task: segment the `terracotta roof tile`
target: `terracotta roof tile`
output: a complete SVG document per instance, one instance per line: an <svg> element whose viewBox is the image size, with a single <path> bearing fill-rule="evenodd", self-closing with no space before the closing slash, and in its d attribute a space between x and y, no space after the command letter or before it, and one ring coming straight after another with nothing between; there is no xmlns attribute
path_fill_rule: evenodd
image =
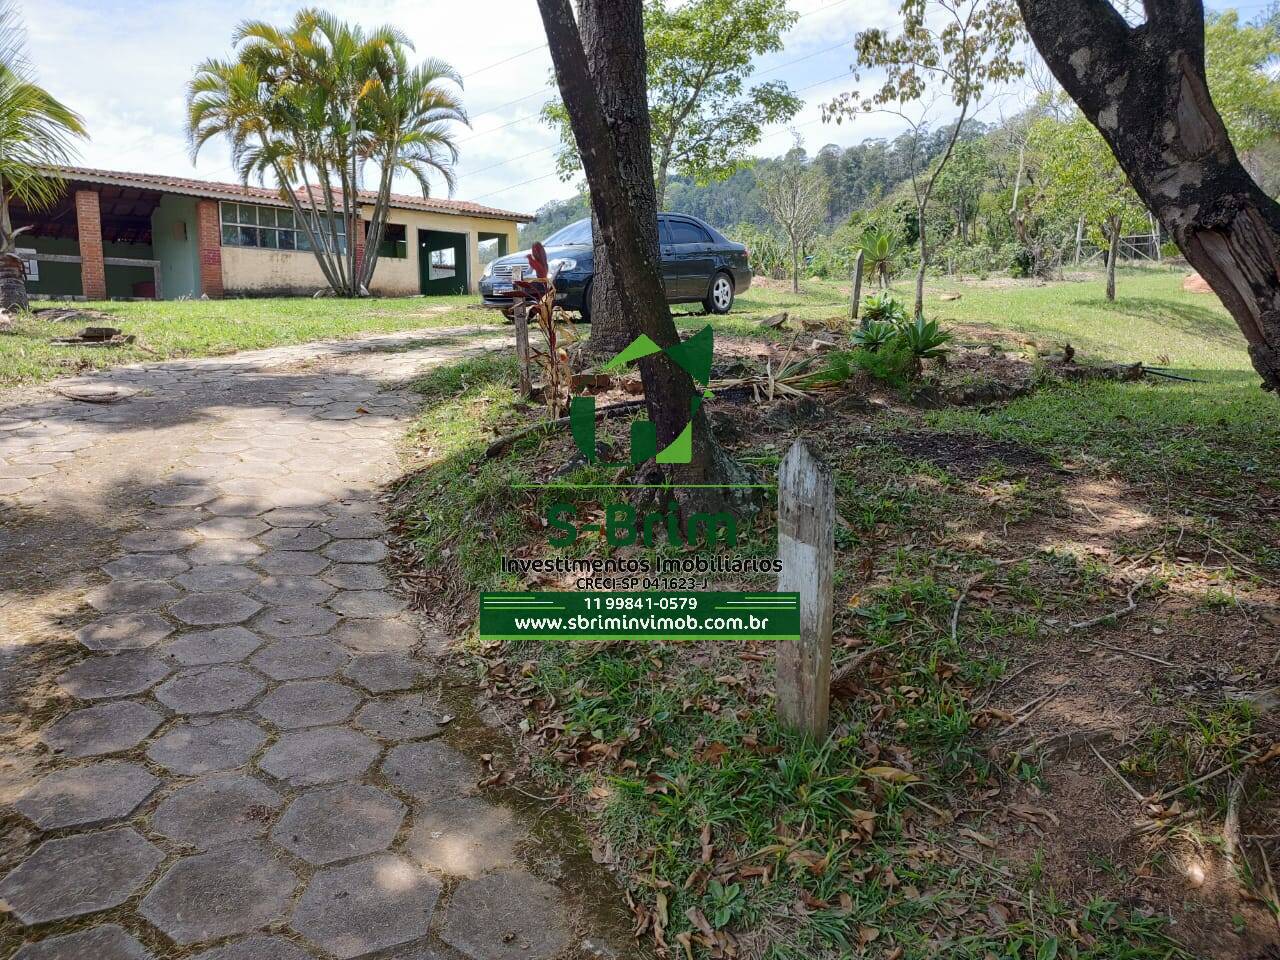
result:
<svg viewBox="0 0 1280 960"><path fill-rule="evenodd" d="M277 205L286 205L276 189L200 180L174 176L67 166L57 166L49 168L65 179L117 185L123 185L225 200L246 200ZM500 209L465 201L399 194L392 194L391 203L394 208L472 216L482 218L528 222L534 219L533 215ZM361 202L373 203L376 197L374 191L360 191Z"/></svg>

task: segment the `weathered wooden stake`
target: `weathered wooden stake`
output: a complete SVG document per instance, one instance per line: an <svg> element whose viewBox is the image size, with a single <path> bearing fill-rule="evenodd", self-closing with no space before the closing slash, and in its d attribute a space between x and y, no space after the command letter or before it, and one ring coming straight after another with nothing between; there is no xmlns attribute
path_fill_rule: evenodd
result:
<svg viewBox="0 0 1280 960"><path fill-rule="evenodd" d="M850 309L850 320L858 320L863 273L864 251L859 250L856 256L853 270Z"/></svg>
<svg viewBox="0 0 1280 960"><path fill-rule="evenodd" d="M834 482L830 467L814 455L803 439L792 444L780 467L778 494L778 554L782 567L778 579L778 592L798 592L800 597L800 640L780 642L777 652L777 706L781 723L821 741L826 736L828 725L833 607L834 530L835 518Z"/></svg>
<svg viewBox="0 0 1280 960"><path fill-rule="evenodd" d="M529 334L527 318L527 304L521 302L516 304L513 310L516 338L516 345L519 373L519 394L522 399L529 399L533 392L530 365Z"/></svg>

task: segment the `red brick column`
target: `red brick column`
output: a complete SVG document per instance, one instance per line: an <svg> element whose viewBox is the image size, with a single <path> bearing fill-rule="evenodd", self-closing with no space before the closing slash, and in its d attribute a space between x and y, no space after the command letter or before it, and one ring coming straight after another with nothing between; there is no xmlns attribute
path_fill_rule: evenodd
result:
<svg viewBox="0 0 1280 960"><path fill-rule="evenodd" d="M224 296L224 287L221 254L221 229L218 202L213 200L198 200L196 206L196 236L198 247L200 278L200 294L215 300Z"/></svg>
<svg viewBox="0 0 1280 960"><path fill-rule="evenodd" d="M107 296L100 209L99 194L92 190L77 190L75 196L79 252L81 258L82 290L85 297L91 300L105 300Z"/></svg>

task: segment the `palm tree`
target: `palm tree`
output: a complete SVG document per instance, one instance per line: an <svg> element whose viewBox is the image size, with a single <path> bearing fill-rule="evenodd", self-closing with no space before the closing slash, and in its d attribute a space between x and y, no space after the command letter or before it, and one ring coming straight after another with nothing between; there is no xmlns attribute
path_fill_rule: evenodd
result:
<svg viewBox="0 0 1280 960"><path fill-rule="evenodd" d="M431 171L441 175L452 192L456 145L447 126L448 121L468 122L460 101L441 81L461 82L455 71L445 62L432 59L415 68L409 65L410 41L391 26L366 31L321 11L305 9L284 30L256 20L239 24L232 38L239 48L235 60L209 60L199 66L188 90L188 130L194 157L211 138L226 137L243 181L273 179L293 208L328 282L336 292L349 296L366 295L385 225L392 183L397 173L409 173L427 196ZM379 183L364 262L357 262L355 237L362 226L358 196L368 163L379 167Z"/></svg>
<svg viewBox="0 0 1280 960"><path fill-rule="evenodd" d="M25 38L14 5L0 1L0 309L9 312L26 310L29 306L23 262L17 254L17 238L26 228L12 229L8 200L15 197L29 209L43 209L55 202L61 193L62 182L48 174L47 166L71 161L74 138L87 136L81 117L34 82L25 53Z"/></svg>

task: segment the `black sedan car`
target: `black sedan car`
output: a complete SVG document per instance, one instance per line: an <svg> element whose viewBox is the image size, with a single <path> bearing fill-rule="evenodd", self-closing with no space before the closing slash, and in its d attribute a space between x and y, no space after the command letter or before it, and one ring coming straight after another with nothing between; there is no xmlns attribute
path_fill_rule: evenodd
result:
<svg viewBox="0 0 1280 960"><path fill-rule="evenodd" d="M752 278L745 246L729 240L705 222L686 214L659 214L660 249L665 287L669 303L701 303L709 313L728 314L737 292L748 289ZM594 269L591 219L586 218L561 229L542 242L553 269L558 265L557 300L565 309L578 311L589 322L591 285ZM486 266L479 284L484 305L502 309L510 308L513 271L529 271L526 250L495 259Z"/></svg>

